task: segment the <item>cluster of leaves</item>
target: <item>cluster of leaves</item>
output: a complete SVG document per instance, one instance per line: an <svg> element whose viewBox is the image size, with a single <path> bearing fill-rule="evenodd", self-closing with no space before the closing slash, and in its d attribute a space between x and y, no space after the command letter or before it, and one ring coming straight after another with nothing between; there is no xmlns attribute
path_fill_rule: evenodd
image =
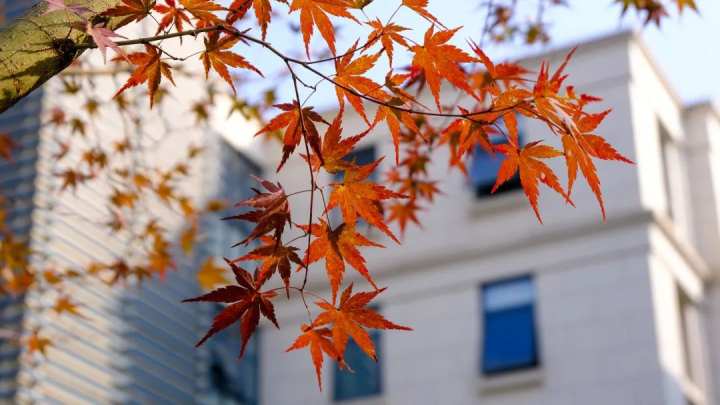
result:
<svg viewBox="0 0 720 405"><path fill-rule="evenodd" d="M669 16L668 9L669 5L674 4L677 8L679 13L683 13L686 8L688 8L698 11L695 0L670 0L666 1L662 0L616 0L616 2L622 6L622 11L623 15L631 8L635 9L639 14L644 15L645 23L654 23L658 26L660 26L663 19Z"/></svg>
<svg viewBox="0 0 720 405"><path fill-rule="evenodd" d="M263 317L279 328L273 302L284 292L287 298L313 296L319 312L315 317L307 304L308 320L287 351L308 348L321 385L321 369L325 356L348 368L343 355L350 338L373 360L377 354L366 329L410 330L385 319L369 306L385 290L375 281L361 249L383 247L375 230L393 242L401 242L390 226L395 223L404 235L409 224L421 225L421 213L441 191L427 170L437 148L449 148L448 167L467 174L466 165L476 147L503 157L495 189L517 175L534 212L540 222L539 187L542 183L572 205L572 191L578 175L584 177L606 216L595 160L629 161L596 132L610 111L590 111L600 98L578 93L567 81L566 67L573 53L555 70L545 63L535 75L515 63L494 63L481 49L485 35L496 41L511 41L520 34L527 43L548 40L543 9L566 4L561 0L541 0L539 16L526 27L517 25L516 1L489 1L481 40L464 50L452 43L460 28L446 28L428 9L428 0L397 0L398 9L387 21L367 17L368 0L235 0L225 7L212 0L122 0L119 5L99 15L61 0L47 0L47 13L62 12L74 14L84 23L68 26L88 33L104 57L108 47L118 55L107 62L124 81L113 98L113 111L131 122L135 133L143 134L144 107L160 109L178 74L188 74L184 67L191 57L198 57L207 81L212 70L227 85L233 101L231 110L256 121L271 117L256 134L281 142L282 152L278 172L297 154L308 165L309 189L287 194L282 184L258 178L254 196L236 204L241 211L225 220L249 222L253 227L245 239L236 244L251 247L248 253L227 261L227 269L208 257L197 276L205 289L220 287L187 302L226 303L199 344L238 321L242 337L241 355ZM62 181L61 191L69 192L101 182L113 185L106 201L111 217L105 225L116 234L130 233L143 246L142 259L119 258L113 263L92 263L83 271L50 269L42 273L28 271L31 285L43 273L43 285L54 287L81 274L102 276L109 283L164 274L174 268L173 243L160 215L135 216L151 201L188 219L178 244L189 255L198 236L201 216L224 209L216 200L201 208L178 185L190 176L190 164L201 151L194 146L171 167L139 164L136 157L145 152L142 140L126 136L113 143L90 135L103 103L90 96L84 102L84 116L71 116L59 108L52 112L49 125L70 134L68 139L57 139L56 174ZM235 70L241 69L262 80L263 72L236 50L240 44L261 48L276 57L295 94L278 104L272 91L257 105L237 96ZM266 38L280 6L298 20L305 59L290 56ZM360 142L387 128L395 150L391 156L360 164L352 156ZM308 104L318 85L308 85L298 72L303 71L335 89L338 111L331 121ZM556 136L557 148L538 140L522 145L518 135L518 120L537 120ZM120 35L109 28L108 22L155 24L155 36L115 42ZM349 48L339 53L334 29L340 20L366 30ZM184 56L169 54L162 42L186 37L202 37L202 47ZM624 8L651 13L646 20L658 22L665 10L658 0L620 0ZM309 272L323 260L330 293L326 298L309 291ZM392 21L400 10L417 15L428 25L421 38L412 38L416 31ZM191 106L199 125L207 122L217 91L210 85L206 98ZM291 196L307 195L310 201L307 222L293 220ZM365 123L359 134L344 136L343 119L355 112ZM54 311L78 315L76 304L60 288ZM349 265L368 283L369 291L357 292L344 275ZM30 266L13 256L11 237L3 238L3 260L25 270ZM30 350L44 353L49 341L37 329L27 338ZM317 33L331 57L312 59L312 37ZM564 185L548 163L552 158L565 161L567 181ZM72 76L62 81L67 95L78 95L82 86ZM410 65L396 71L394 64L402 51L411 60ZM128 94L144 85L148 103ZM443 86L450 87L457 100L450 104L443 98ZM696 7L692 0L674 0L680 9ZM373 174L386 167L386 181L382 185ZM370 74L379 68L387 72L382 83ZM229 268L236 282L230 285L222 272ZM324 209L315 213L315 198L321 197ZM317 65L335 67L329 75ZM334 179L326 185L318 184L324 178ZM0 155L7 149L0 141ZM134 218L132 230L127 218ZM269 285L277 278L281 285Z"/></svg>

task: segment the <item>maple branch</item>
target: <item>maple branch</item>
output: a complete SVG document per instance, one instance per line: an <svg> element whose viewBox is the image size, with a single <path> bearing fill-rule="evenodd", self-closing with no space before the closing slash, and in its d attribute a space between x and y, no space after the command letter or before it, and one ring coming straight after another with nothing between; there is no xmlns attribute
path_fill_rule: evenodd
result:
<svg viewBox="0 0 720 405"><path fill-rule="evenodd" d="M169 39L190 36L195 37L200 34L209 32L226 30L226 28L221 26L211 26L213 27L208 27L177 32L153 36L115 42L116 45L121 46L139 45L142 44L148 45L154 42ZM76 49L92 49L99 48L95 42L76 45Z"/></svg>

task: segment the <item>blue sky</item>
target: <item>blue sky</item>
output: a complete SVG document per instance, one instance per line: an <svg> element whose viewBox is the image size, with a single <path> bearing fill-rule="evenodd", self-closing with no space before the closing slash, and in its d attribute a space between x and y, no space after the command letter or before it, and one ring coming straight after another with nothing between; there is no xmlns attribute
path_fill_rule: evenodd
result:
<svg viewBox="0 0 720 405"><path fill-rule="evenodd" d="M552 42L543 46L554 47L569 43L573 43L622 29L634 27L640 30L657 63L675 90L686 103L720 97L720 47L716 42L720 34L720 3L716 0L696 0L701 11L699 15L691 11L665 20L661 29L651 26L643 27L640 21L629 14L623 19L619 18L620 8L613 4L613 0L569 0L570 7L556 8L550 15ZM462 46L466 39L478 39L483 23L483 14L479 6L481 0L430 0L429 10L449 27L463 26L454 43ZM268 40L289 52L300 57L305 56L298 36L293 36L283 24L277 24L269 31ZM400 0L376 0L364 10L370 18L378 17L384 21L393 13ZM420 41L427 23L408 10L402 10L393 21L408 27L422 27L411 35ZM543 44L528 48L516 46L486 49L493 58L504 59L522 55L532 51L542 50ZM278 67L278 60L259 49L244 50L267 73ZM338 32L338 50L348 48L358 31L351 26ZM322 105L331 95L327 89L321 89L313 98L313 104ZM313 49L322 49L323 44L315 34ZM534 11L535 0L524 0ZM285 6L277 6L277 12L286 13ZM400 59L397 67L409 61ZM297 22L297 13L291 19Z"/></svg>

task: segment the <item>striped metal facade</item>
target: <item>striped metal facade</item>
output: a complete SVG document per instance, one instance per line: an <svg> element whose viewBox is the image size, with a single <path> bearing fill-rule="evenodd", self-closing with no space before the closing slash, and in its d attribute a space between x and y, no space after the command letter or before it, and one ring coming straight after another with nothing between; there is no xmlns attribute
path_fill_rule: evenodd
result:
<svg viewBox="0 0 720 405"><path fill-rule="evenodd" d="M127 288L109 287L99 280L89 279L70 285L68 291L81 306L84 318L58 316L48 310L23 311L23 306L42 307L53 301L52 293L34 291L23 297L0 297L0 327L18 332L40 326L53 340L46 359L26 359L16 341L0 340L0 403L81 404L257 404L259 391L257 341L249 351L256 353L252 365L249 361L227 374L236 380L239 372L246 387L235 398L224 398L213 382L212 358L217 352L232 356L226 366L232 369L239 345L238 339L220 339L198 350L193 346L208 326L215 309L211 305L181 304L181 300L199 294L195 274L197 266L206 255L233 255L227 248L242 238L247 229L221 222L218 216L204 220L208 227L207 242L199 247L194 258L178 261L178 270L167 275L166 279L147 282L140 286L129 284ZM51 131L40 127L43 112L55 105L64 106L72 116L71 101L64 102L59 81L53 80L7 112L0 114L0 131L9 131L18 145L11 163L0 163L0 193L12 198L11 224L16 232L27 237L32 246L61 266L78 267L93 261L109 262L136 249L126 238L110 235L100 226L77 220L75 216L86 216L91 220L102 219L106 212L104 200L110 190L82 188L73 193L58 193L60 185L51 156L58 151ZM194 140L207 146L201 174L190 187L198 198L215 197L236 201L246 196L248 174L257 172L258 168L215 134L199 131ZM39 0L0 0L7 22L20 16ZM183 218L170 214L168 224L179 224ZM42 258L33 264L41 269L46 263Z"/></svg>
<svg viewBox="0 0 720 405"><path fill-rule="evenodd" d="M15 236L27 241L30 236L35 188L36 170L43 91L39 89L9 110L0 115L0 132L9 133L16 146L13 152L13 160L9 162L0 161L0 194L8 200L8 212L7 223ZM17 392L17 377L19 370L20 347L16 339L4 339L0 336L0 402L11 402ZM22 326L23 316L24 296L7 296L0 296L0 327L6 335L20 335ZM7 23L23 14L38 1L9 0L0 0L0 11L4 11L4 19Z"/></svg>

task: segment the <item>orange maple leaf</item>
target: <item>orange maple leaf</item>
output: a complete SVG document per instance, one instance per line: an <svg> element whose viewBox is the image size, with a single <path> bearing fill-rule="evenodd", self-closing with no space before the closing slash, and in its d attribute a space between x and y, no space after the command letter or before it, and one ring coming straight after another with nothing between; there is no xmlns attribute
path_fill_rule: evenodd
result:
<svg viewBox="0 0 720 405"><path fill-rule="evenodd" d="M220 288L198 297L184 300L183 302L212 302L230 304L215 316L211 327L203 338L196 343L197 348L212 336L240 320L241 337L242 341L240 356L243 356L248 342L258 325L261 314L272 322L275 326L279 328L273 305L271 301L277 294L273 291L260 292L261 283L257 278L253 278L247 271L228 261L234 274L238 285L232 285Z"/></svg>
<svg viewBox="0 0 720 405"><path fill-rule="evenodd" d="M218 265L212 257L208 257L202 264L200 269L197 273L196 276L198 283L203 290L210 290L215 288L220 285L224 285L228 284L228 280L225 277L226 268Z"/></svg>
<svg viewBox="0 0 720 405"><path fill-rule="evenodd" d="M440 110L440 95L441 79L445 79L458 88L474 96L473 90L468 83L466 75L459 64L475 62L477 60L460 49L447 43L460 28L435 32L433 26L428 29L425 35L423 45L415 45L410 49L414 54L412 62L413 67L422 70L426 81L435 99L438 110Z"/></svg>
<svg viewBox="0 0 720 405"><path fill-rule="evenodd" d="M401 33L409 29L390 22L386 26L378 19L374 19L366 23L375 30L369 34L367 45L368 47L380 41L383 47L384 52L386 52L388 56L389 64L392 68L393 63L394 49L394 44L396 43L409 49L410 46Z"/></svg>
<svg viewBox="0 0 720 405"><path fill-rule="evenodd" d="M304 137L312 149L322 162L322 150L320 137L314 122L320 122L328 124L319 114L314 111L312 107L301 107L296 100L292 103L280 104L273 106L280 109L284 112L275 117L263 128L254 135L257 136L264 133L270 133L286 128L283 138L283 157L277 169L279 171Z"/></svg>
<svg viewBox="0 0 720 405"><path fill-rule="evenodd" d="M472 75L473 84L475 88L479 89L481 93L480 98L483 100L487 92L495 96L499 96L501 92L500 84L503 84L506 89L510 88L511 84L516 83L522 83L524 79L524 75L528 73L527 69L515 63L503 63L495 64L476 43L471 43L471 47L474 53L483 64L486 70L477 72Z"/></svg>
<svg viewBox="0 0 720 405"><path fill-rule="evenodd" d="M295 341L286 351L288 352L304 348L309 346L310 353L315 369L319 387L322 392L322 380L321 376L323 363L324 359L323 352L330 357L337 361L342 365L343 364L341 358L337 353L332 341L332 332L327 328L314 329L311 325L304 324L300 327L303 334L298 337Z"/></svg>
<svg viewBox="0 0 720 405"><path fill-rule="evenodd" d="M199 21L195 24L199 28L215 25L219 25L223 23L222 19L220 19L214 12L225 10L225 8L211 0L179 0L183 7Z"/></svg>
<svg viewBox="0 0 720 405"><path fill-rule="evenodd" d="M205 50L200 56L204 66L207 79L211 66L230 86L236 95L236 90L233 82L227 67L241 68L253 71L262 76L262 74L256 67L251 64L243 57L229 50L239 42L240 38L233 35L227 35L221 38L218 31L209 34L205 39Z"/></svg>
<svg viewBox="0 0 720 405"><path fill-rule="evenodd" d="M427 20L444 28L444 26L437 18L427 11L428 0L403 0L402 5L407 7L414 11L421 16Z"/></svg>
<svg viewBox="0 0 720 405"><path fill-rule="evenodd" d="M453 121L440 135L440 144L448 144L450 151L450 166L457 168L467 175L467 169L465 164L466 156L473 151L475 147L480 147L491 155L494 153L492 145L488 136L497 132L494 128L479 121L480 116L474 116L472 120L463 118ZM460 111L465 115L470 112L459 106Z"/></svg>
<svg viewBox="0 0 720 405"><path fill-rule="evenodd" d="M420 208L414 199L411 199L406 202L398 202L389 206L389 213L387 221L390 222L397 221L399 227L402 235L404 235L408 223L412 222L421 227L421 225L416 215Z"/></svg>
<svg viewBox="0 0 720 405"><path fill-rule="evenodd" d="M76 316L82 316L79 311L77 304L75 304L69 296L63 295L58 298L53 306L53 310L59 315L65 313L70 314Z"/></svg>
<svg viewBox="0 0 720 405"><path fill-rule="evenodd" d="M315 237L309 247L304 260L305 267L324 258L327 275L330 282L332 294L334 301L343 279L346 262L361 274L377 290L377 286L368 271L365 260L356 247L384 247L370 240L355 230L354 225L342 224L333 230L325 220L320 219L320 223L312 226L301 226L306 231L311 230L311 234Z"/></svg>
<svg viewBox="0 0 720 405"><path fill-rule="evenodd" d="M123 26L133 21L138 22L142 20L150 14L155 4L156 0L122 0L122 3L104 12L103 15L111 17L124 17L118 24L117 26Z"/></svg>
<svg viewBox="0 0 720 405"><path fill-rule="evenodd" d="M268 24L271 20L272 12L272 7L269 0L234 0L228 8L228 14L225 21L229 24L232 24L243 17L247 12L251 6L254 8L256 18L262 30L262 40L266 38Z"/></svg>
<svg viewBox="0 0 720 405"><path fill-rule="evenodd" d="M183 31L183 26L185 22L190 24L190 19L183 9L177 7L175 0L165 0L166 5L159 4L155 5L153 9L158 12L164 15L159 24L156 33L167 30L173 24L178 32Z"/></svg>
<svg viewBox="0 0 720 405"><path fill-rule="evenodd" d="M342 124L342 119L344 111L342 107L338 114L328 128L323 138L322 147L322 155L323 161L321 161L317 155L311 155L309 161L311 166L314 171L319 171L321 166L329 173L337 173L352 167L353 163L345 159L359 141L371 131L367 130L357 135L348 138L342 139L341 135L343 131Z"/></svg>
<svg viewBox="0 0 720 405"><path fill-rule="evenodd" d="M502 163L498 173L496 182L492 190L493 193L503 184L514 177L519 170L521 184L528 199L538 219L542 223L541 217L538 208L538 199L539 195L538 180L563 196L568 203L572 204L568 196L562 188L557 177L551 169L539 159L547 159L562 156L562 152L543 144L538 141L527 144L519 150L515 143L495 145L495 150L503 154L507 157Z"/></svg>
<svg viewBox="0 0 720 405"><path fill-rule="evenodd" d="M374 66L380 55L379 53L371 55L363 55L353 60L353 56L357 49L357 41L344 56L336 59L335 63L336 71L335 82L340 85L335 86L337 96L340 107L342 109L346 98L368 125L370 125L365 112L362 98L356 94L361 94L382 101L388 98L386 93L381 90L382 86L363 76L369 70Z"/></svg>
<svg viewBox="0 0 720 405"><path fill-rule="evenodd" d="M309 58L309 43L313 34L313 29L316 26L321 35L325 40L332 54L336 55L334 27L328 16L328 14L349 19L358 22L353 15L348 12L350 5L347 1L341 0L293 0L290 7L291 12L300 10L300 28L303 36L306 52Z"/></svg>
<svg viewBox="0 0 720 405"><path fill-rule="evenodd" d="M33 353L38 352L44 356L46 356L47 347L52 346L51 340L41 335L38 330L34 330L27 338L26 345L29 353Z"/></svg>
<svg viewBox="0 0 720 405"><path fill-rule="evenodd" d="M117 92L113 97L116 97L127 89L147 82L151 108L153 105L155 96L161 81L161 76L163 76L174 84L170 65L160 59L162 55L155 46L145 45L146 52L139 52L126 55L132 64L136 66L130 77L124 85Z"/></svg>
<svg viewBox="0 0 720 405"><path fill-rule="evenodd" d="M398 243L400 242L384 222L380 204L384 200L399 198L406 198L406 196L392 191L378 184L366 180L376 168L382 158L373 163L346 170L343 182L334 184L327 207L326 212L336 207L340 208L346 224L354 225L360 216L369 223L380 230Z"/></svg>
<svg viewBox="0 0 720 405"><path fill-rule="evenodd" d="M353 284L351 284L342 293L339 305L337 307L325 301L317 301L316 305L325 311L320 313L313 323L314 328L332 324L333 344L336 352L342 356L345 351L349 338L353 339L362 350L373 360L377 360L376 349L370 337L365 328L386 330L390 329L410 331L411 328L392 323L376 312L368 307L369 303L386 289L382 289L371 292L360 292L352 295Z"/></svg>

